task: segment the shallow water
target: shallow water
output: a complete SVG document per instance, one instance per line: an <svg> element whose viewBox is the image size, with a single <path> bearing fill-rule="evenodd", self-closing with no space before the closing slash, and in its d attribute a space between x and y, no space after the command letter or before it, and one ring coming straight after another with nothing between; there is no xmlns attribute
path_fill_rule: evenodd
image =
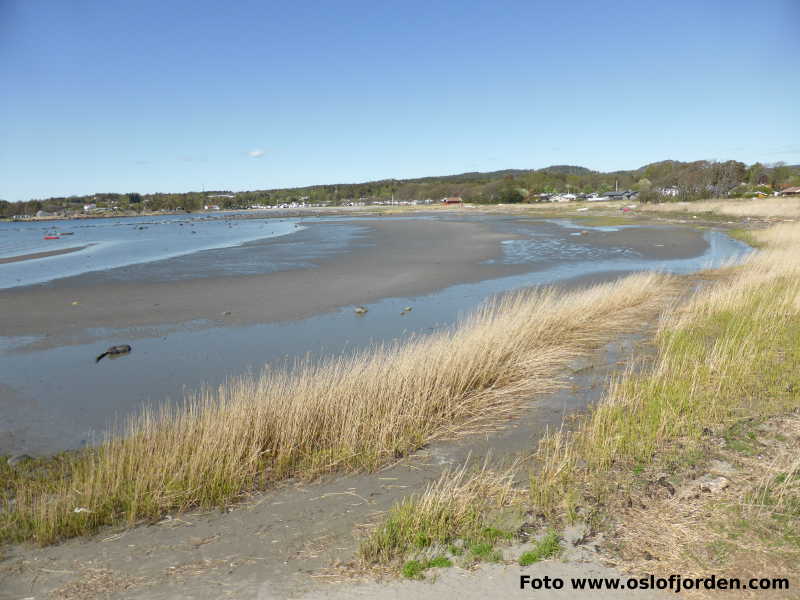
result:
<svg viewBox="0 0 800 600"><path fill-rule="evenodd" d="M348 308L296 321L224 328L215 323L198 322L148 329L97 330L91 333L96 342L29 352L25 350L36 338L0 338L1 375L0 394L0 452L44 453L89 443L110 423L144 405L155 406L167 399L174 401L205 384L215 386L231 376L260 369L267 363L280 367L306 355L317 357L359 350L375 343L387 342L449 326L494 294L536 285L610 280L635 271L654 270L683 274L721 265L744 255L749 247L717 231L704 231L707 248L702 254L690 258L666 260L646 259L627 247L594 247L568 233L572 223L523 224L512 218L495 219L493 228L517 239L504 241L502 262L531 265L532 269L524 274L453 286L425 296L389 298L367 305L369 312L361 317ZM93 359L105 346L135 339L133 352L128 356L95 365ZM346 229L335 246L357 242L357 229ZM150 273L170 272L164 264L151 263ZM236 248L214 252L236 254Z"/></svg>
<svg viewBox="0 0 800 600"><path fill-rule="evenodd" d="M0 289L46 282L56 279L175 258L213 249L233 248L256 240L288 235L303 230L299 219L228 219L225 215L203 216L164 215L156 218L148 217L38 222L0 222L0 258L87 246L75 252L31 260L0 264ZM64 234L55 240L45 240L44 236Z"/></svg>

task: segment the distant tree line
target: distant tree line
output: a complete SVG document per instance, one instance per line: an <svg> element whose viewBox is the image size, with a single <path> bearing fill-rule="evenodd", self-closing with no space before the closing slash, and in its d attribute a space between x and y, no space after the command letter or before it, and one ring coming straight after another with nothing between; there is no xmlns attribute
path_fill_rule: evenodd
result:
<svg viewBox="0 0 800 600"><path fill-rule="evenodd" d="M199 210L210 204L226 209L246 208L255 205L277 205L295 202L336 205L362 201L399 201L433 199L456 196L473 203L509 203L538 201L540 194L605 192L628 189L640 192L640 201L693 200L715 197L746 197L761 190L766 193L791 185L800 185L800 165L789 166L781 163L770 165L759 163L749 165L736 161L706 161L684 162L668 160L647 165L635 170L602 173L577 166L562 165L536 170L509 170L401 180L392 179L355 184L322 185L305 187L234 192L226 190L178 193L100 193L84 196L56 197L12 203L0 200L0 217L19 215L34 215L39 211L57 214L69 214L83 211L84 206L93 204L102 210L125 212ZM661 191L670 187L674 194L666 197Z"/></svg>

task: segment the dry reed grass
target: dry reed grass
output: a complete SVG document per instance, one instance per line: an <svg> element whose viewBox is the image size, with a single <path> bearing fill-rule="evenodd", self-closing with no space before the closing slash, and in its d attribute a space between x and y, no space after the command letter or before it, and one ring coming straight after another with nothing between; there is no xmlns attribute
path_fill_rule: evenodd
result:
<svg viewBox="0 0 800 600"><path fill-rule="evenodd" d="M800 198L794 197L774 197L772 198L739 200L735 199L710 200L686 202L670 202L654 204L641 204L640 211L651 212L689 213L694 214L711 213L736 217L756 217L776 219L793 219L800 218Z"/></svg>
<svg viewBox="0 0 800 600"><path fill-rule="evenodd" d="M537 451L540 467L531 477L531 502L553 519L574 519L580 505L584 516L602 523L616 522L621 532L616 535L629 566L642 568L641 556L656 556L646 565L649 573L708 573L712 568L757 574L784 570L800 555L800 536L784 536L774 522L779 515L784 529L800 531L800 502L795 443L792 461L785 453L778 457L780 481L761 457L768 450L752 450L750 437L739 438L739 429L798 409L800 402L800 224L782 224L753 234L765 248L728 272L729 276L702 290L688 302L664 314L656 339L657 357L646 370L630 370L614 381L603 400L585 416L574 432L555 432L542 440ZM719 449L708 434L715 431L726 446L727 457L765 473L762 482L738 487L727 507L742 505L739 510L726 513L710 500L696 507L681 506L677 498L654 502L652 495L667 489L665 474L678 486L681 478L699 471ZM714 544L747 547L751 551L723 554L696 550ZM734 522L741 525L731 540L714 528L715 521L730 532ZM645 497L646 508L639 508L637 497Z"/></svg>
<svg viewBox="0 0 800 600"><path fill-rule="evenodd" d="M692 481L674 496L644 498L644 508L638 504L624 510L624 519L614 533L625 565L639 574L668 570L689 577L706 577L712 571L725 571L743 579L784 577L795 572L800 560L800 531L796 526L800 517L800 416L773 418L754 428L751 442L759 451L748 455L728 447L717 451L726 460L724 474L730 482L729 488L717 493L689 493ZM759 597L764 591L740 591L736 597ZM700 592L687 593L687 597L704 596Z"/></svg>
<svg viewBox="0 0 800 600"><path fill-rule="evenodd" d="M103 525L157 519L168 511L225 505L245 493L292 475L308 477L336 469L373 469L390 458L401 456L457 425L509 410L524 396L554 389L558 371L572 359L621 332L634 329L644 316L663 308L678 285L675 279L656 274L642 274L580 292L560 293L550 290L514 294L485 306L452 330L314 364L300 364L292 371L266 371L259 375L236 378L215 390L204 390L178 407L167 407L130 419L121 435L114 436L98 447L58 461L44 477L29 477L11 471L4 493L14 506L0 514L0 537L7 539L28 539L43 543L90 532Z"/></svg>

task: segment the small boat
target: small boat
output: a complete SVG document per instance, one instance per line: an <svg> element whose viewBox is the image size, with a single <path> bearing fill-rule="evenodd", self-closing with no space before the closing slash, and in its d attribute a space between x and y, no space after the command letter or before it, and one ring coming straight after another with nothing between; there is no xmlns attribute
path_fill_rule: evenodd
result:
<svg viewBox="0 0 800 600"><path fill-rule="evenodd" d="M74 232L60 232L59 235L62 236L74 235Z"/></svg>
<svg viewBox="0 0 800 600"><path fill-rule="evenodd" d="M49 240L56 240L61 238L59 236L51 235L49 236L44 236L44 238L42 239Z"/></svg>

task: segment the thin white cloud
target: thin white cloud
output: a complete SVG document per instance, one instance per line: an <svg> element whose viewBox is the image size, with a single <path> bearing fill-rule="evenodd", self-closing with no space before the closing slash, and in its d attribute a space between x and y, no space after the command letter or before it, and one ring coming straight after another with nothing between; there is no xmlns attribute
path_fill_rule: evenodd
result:
<svg viewBox="0 0 800 600"><path fill-rule="evenodd" d="M265 151L261 149L255 149L248 152L248 154L251 158L258 158L262 157L265 153Z"/></svg>

